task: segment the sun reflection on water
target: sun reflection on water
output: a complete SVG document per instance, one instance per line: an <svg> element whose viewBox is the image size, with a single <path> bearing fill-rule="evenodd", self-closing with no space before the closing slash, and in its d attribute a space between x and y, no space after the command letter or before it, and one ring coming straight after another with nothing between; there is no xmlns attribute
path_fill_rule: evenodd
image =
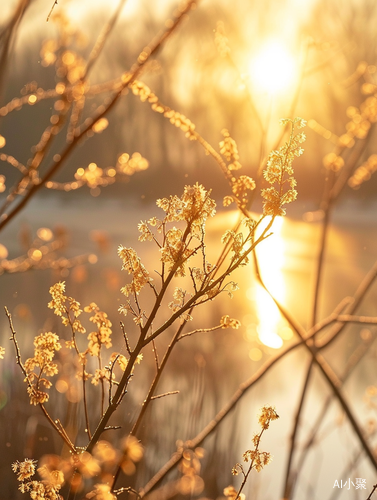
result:
<svg viewBox="0 0 377 500"><path fill-rule="evenodd" d="M284 302L286 292L286 288L282 272L284 261L285 246L282 231L284 220L280 217L275 219L272 229L273 234L258 246L257 253L260 268L263 279L267 287L278 301ZM254 298L256 305L258 320L257 332L259 340L266 346L276 349L280 348L283 344L283 340L289 339L292 335L291 331L282 320L279 310L270 296L259 284L253 291ZM267 225L268 221L264 224Z"/></svg>

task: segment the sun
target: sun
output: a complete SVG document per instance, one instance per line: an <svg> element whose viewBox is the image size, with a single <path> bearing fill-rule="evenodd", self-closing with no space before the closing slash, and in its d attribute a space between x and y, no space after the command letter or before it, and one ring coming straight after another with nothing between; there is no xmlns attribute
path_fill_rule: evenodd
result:
<svg viewBox="0 0 377 500"><path fill-rule="evenodd" d="M297 76L297 68L295 60L283 43L276 40L271 40L262 46L260 50L250 62L249 72L252 84L260 91L264 91L272 95L283 93L286 90L293 84Z"/></svg>

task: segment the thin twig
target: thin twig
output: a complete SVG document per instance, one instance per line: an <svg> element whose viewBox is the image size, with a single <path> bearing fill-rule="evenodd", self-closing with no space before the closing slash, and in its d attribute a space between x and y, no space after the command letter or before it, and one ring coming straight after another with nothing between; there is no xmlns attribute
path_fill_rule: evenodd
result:
<svg viewBox="0 0 377 500"><path fill-rule="evenodd" d="M46 22L48 22L56 5L58 5L58 1L56 0L54 0L54 2L51 8L47 17Z"/></svg>
<svg viewBox="0 0 377 500"><path fill-rule="evenodd" d="M86 120L80 130L76 133L74 138L71 143L67 144L65 148L61 153L58 160L53 163L47 170L44 176L40 179L38 183L34 183L24 195L22 199L8 214L4 214L0 222L0 231L20 212L29 201L44 185L48 181L58 172L64 162L75 148L82 138L86 137L87 133L99 120L110 112L115 105L122 94L124 89L134 81L144 68L146 63L151 57L155 55L164 43L175 30L185 16L198 0L189 0L184 7L180 8L178 13L170 25L150 43L148 53L145 58L139 59L132 67L124 78L120 87L106 105L99 106L95 112L93 118Z"/></svg>
<svg viewBox="0 0 377 500"><path fill-rule="evenodd" d="M341 382L330 366L321 355L316 348L315 348L307 342L303 344L312 357L337 399L344 411L350 423L373 467L377 470L377 461L364 436L349 406L344 399L341 389ZM272 294L264 283L258 267L256 269L258 279L262 286L269 294L277 306L282 315L288 322L293 330L294 330L301 340L305 339L306 333L304 329Z"/></svg>
<svg viewBox="0 0 377 500"><path fill-rule="evenodd" d="M302 451L297 460L297 466L295 471L293 471L293 478L291 479L290 490L291 497L293 495L293 491L299 474L302 469L309 450L315 441L316 436L319 430L319 428L327 412L331 406L331 403L334 398L334 394L330 394L325 401L321 410L312 428L311 433L305 444L302 447ZM341 378L342 384L346 381L358 364L368 352L372 343L376 339L375 335L372 340L361 344L354 352L348 361L346 369Z"/></svg>
<svg viewBox="0 0 377 500"><path fill-rule="evenodd" d="M152 348L154 355L156 365L157 373L159 369L159 362L158 355L156 347L155 342L156 341L152 340Z"/></svg>
<svg viewBox="0 0 377 500"><path fill-rule="evenodd" d="M161 394L154 396L153 395L150 399L151 401L154 400L162 398L171 395L178 394L181 392L178 390L174 391L171 391Z"/></svg>
<svg viewBox="0 0 377 500"><path fill-rule="evenodd" d="M293 481L291 477L291 470L293 459L296 449L296 441L298 433L299 426L301 413L303 409L306 398L308 394L308 388L313 370L314 362L311 358L309 365L301 392L301 395L297 407L292 431L291 436L290 445L287 462L285 476L285 481L283 489L283 497L281 498L287 499L291 498L292 483Z"/></svg>
<svg viewBox="0 0 377 500"><path fill-rule="evenodd" d="M84 364L82 368L83 388L83 394L84 408L86 427L89 440L91 439L91 434L89 421L88 408L87 401L86 386L85 382L86 374L85 366Z"/></svg>
<svg viewBox="0 0 377 500"><path fill-rule="evenodd" d="M370 500L373 494L377 488L377 484L376 483L373 487L373 488L370 494L367 499L368 500Z"/></svg>
<svg viewBox="0 0 377 500"><path fill-rule="evenodd" d="M67 445L72 452L76 454L76 449L59 420L54 421L51 417L42 403L38 403L38 407L39 406L49 422L54 429L59 435ZM25 377L25 379L30 387L32 387L29 380L29 376L22 362L21 355L16 335L16 332L13 325L12 317L9 311L5 305L5 313L8 319L9 325L12 335L11 339L15 347L16 353L16 361Z"/></svg>
<svg viewBox="0 0 377 500"><path fill-rule="evenodd" d="M120 356L120 354L117 354L110 366L109 375L109 387L108 402L109 406L112 402L112 394L113 376L113 370L116 364L116 363Z"/></svg>
<svg viewBox="0 0 377 500"><path fill-rule="evenodd" d="M300 340L281 351L268 361L247 380L240 385L235 393L216 415L202 430L199 434L185 443L186 448L194 449L195 447L200 446L205 439L214 432L217 427L234 408L240 399L272 369L272 367L276 364L288 354L297 348L303 345L310 337L308 337L303 341ZM167 463L153 476L140 492L141 496L143 497L152 491L163 479L180 461L183 455L183 452L176 451Z"/></svg>
<svg viewBox="0 0 377 500"><path fill-rule="evenodd" d="M178 340L180 340L186 337L192 336L193 335L197 333L205 333L215 331L224 327L221 325L217 325L217 326L210 328L202 328L196 329L190 332L181 335Z"/></svg>
<svg viewBox="0 0 377 500"><path fill-rule="evenodd" d="M353 301L346 307L344 313L348 315L352 315L356 310L361 303L367 293L377 277L377 259L372 267L367 273L364 278L361 282L356 291L353 297ZM342 332L346 325L345 321L344 323L339 322L334 325L331 329L326 339L320 341L317 345L318 349L321 349L330 345L338 336Z"/></svg>

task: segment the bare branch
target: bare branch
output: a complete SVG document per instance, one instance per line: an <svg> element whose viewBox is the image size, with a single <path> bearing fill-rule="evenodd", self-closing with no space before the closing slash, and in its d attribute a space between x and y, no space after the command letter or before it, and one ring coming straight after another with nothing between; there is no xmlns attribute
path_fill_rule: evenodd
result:
<svg viewBox="0 0 377 500"><path fill-rule="evenodd" d="M177 390L175 391L171 391L161 394L154 396L153 395L150 399L151 401L154 400L162 398L166 396L177 394L178 394L181 392Z"/></svg>
<svg viewBox="0 0 377 500"><path fill-rule="evenodd" d="M56 0L54 0L54 2L52 6L46 19L46 22L48 22L56 5L58 5L58 1Z"/></svg>

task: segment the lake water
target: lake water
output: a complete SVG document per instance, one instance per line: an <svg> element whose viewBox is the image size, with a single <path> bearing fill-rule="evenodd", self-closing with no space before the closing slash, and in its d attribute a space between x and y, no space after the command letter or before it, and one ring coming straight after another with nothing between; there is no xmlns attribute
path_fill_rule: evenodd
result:
<svg viewBox="0 0 377 500"><path fill-rule="evenodd" d="M0 306L6 305L12 313L23 352L30 356L30 338L43 328L60 328L47 308L49 285L63 279L67 281L67 293L85 305L94 301L107 312L115 325L120 321L117 310L123 298L118 289L128 281L116 252L118 245L135 246L137 223L159 213L157 207L134 200L111 200L101 199L73 200L45 198L33 201L3 233L0 242L8 248L11 258L20 252L19 233L21 227L29 226L32 233L41 227L66 226L69 230L69 244L64 254L69 257L81 254L96 254L99 262L77 267L62 277L50 269L0 277ZM231 299L224 296L194 314L194 327L215 325L224 313L239 319L243 326L237 331L226 330L188 339L186 344L180 344L162 385L167 390L181 389L183 399L177 407L174 401L163 403L153 414L156 421L170 419L168 429L153 439L167 448L158 459L168 458L176 438L189 439L212 417L238 385L280 349L293 341L293 333L268 296L257 283L251 267L239 270L234 278L240 288ZM309 357L301 348L285 357L243 400L232 418L228 418L215 441L211 437L210 444L223 455L216 470L221 472L213 483L212 491L232 483L231 467L251 445L250 440L254 431L258 431L256 414L263 404L274 404L281 417L264 436L263 447L274 455L273 463L253 479L247 498L280 499L290 432ZM305 328L310 321L320 224L302 221L303 207L297 205L290 217L278 219L271 236L259 246L258 256L263 276L268 287ZM319 318L327 316L345 295L351 295L376 258L377 205L363 207L349 203L336 211L329 236L319 308ZM366 478L368 491L376 480L367 460L363 459L356 470L343 475L347 465L357 451L356 441L337 404L333 405L320 432L321 438L311 452L303 470L295 498L330 498L335 480ZM361 424L376 417L375 410L368 410L364 400L366 389L376 383L376 350L373 345L345 387L347 398ZM369 327L354 326L347 329L340 341L324 353L340 375L348 359ZM316 372L310 388L310 397L305 408L300 437L300 443L329 392L321 377ZM238 215L233 212L222 212L208 223L208 257L214 259L219 249L221 235L235 224ZM7 455L1 466L1 474L6 479L8 458L17 459L22 446L12 444L16 437L8 421L9 432L1 437L2 457L5 448ZM4 383L3 412L13 403L8 374L21 378L8 359L1 366ZM136 245L144 263L156 270L159 257L149 242ZM373 287L360 308L362 314L377 315L377 290ZM350 490L340 489L339 499L367 498L365 493L351 486ZM5 316L0 318L1 334L0 344L10 350L8 325ZM30 408L24 401L15 413L30 423ZM135 394L142 398L147 385L145 381L135 385ZM151 362L151 354L146 353L146 363ZM178 415L176 423L172 421L173 411ZM211 464L204 459L205 466L209 471ZM233 438L236 445L229 451ZM147 479L150 472L147 468L144 473Z"/></svg>

